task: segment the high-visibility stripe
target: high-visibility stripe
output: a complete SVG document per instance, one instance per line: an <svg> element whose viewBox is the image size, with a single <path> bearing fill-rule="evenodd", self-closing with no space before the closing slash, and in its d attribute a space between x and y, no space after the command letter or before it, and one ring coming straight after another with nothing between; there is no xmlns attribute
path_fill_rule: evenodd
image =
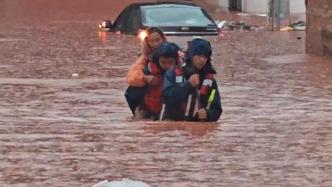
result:
<svg viewBox="0 0 332 187"><path fill-rule="evenodd" d="M165 110L165 104L163 104L162 107L161 114L160 112L159 120L162 121L163 119L164 114Z"/></svg>
<svg viewBox="0 0 332 187"><path fill-rule="evenodd" d="M213 81L210 79L205 79L203 82L204 87L205 86L209 86L212 87L212 85Z"/></svg>
<svg viewBox="0 0 332 187"><path fill-rule="evenodd" d="M183 76L176 76L176 83L182 83L183 81Z"/></svg>
<svg viewBox="0 0 332 187"><path fill-rule="evenodd" d="M198 88L196 91L196 99L194 108L193 117L195 117L195 115L198 111L200 106L199 107L200 97L199 98L200 94Z"/></svg>
<svg viewBox="0 0 332 187"><path fill-rule="evenodd" d="M188 97L188 102L187 103L185 116L188 117L189 115L190 108L192 100L192 95L191 93Z"/></svg>

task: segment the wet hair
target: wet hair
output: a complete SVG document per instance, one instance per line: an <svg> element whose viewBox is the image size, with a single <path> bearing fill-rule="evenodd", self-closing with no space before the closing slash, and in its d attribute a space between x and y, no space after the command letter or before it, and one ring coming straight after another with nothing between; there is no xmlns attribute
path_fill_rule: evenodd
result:
<svg viewBox="0 0 332 187"><path fill-rule="evenodd" d="M151 59L152 49L147 40L148 40L149 35L151 35L153 33L158 33L162 38L164 43L165 42L167 41L166 37L163 33L162 30L156 27L151 27L147 29L147 36L144 40L142 50L142 54L144 58L144 59L149 60L147 59Z"/></svg>
<svg viewBox="0 0 332 187"><path fill-rule="evenodd" d="M166 40L166 38L163 32L160 28L156 27L149 27L147 30L147 38L153 33L158 33L162 38L164 42Z"/></svg>

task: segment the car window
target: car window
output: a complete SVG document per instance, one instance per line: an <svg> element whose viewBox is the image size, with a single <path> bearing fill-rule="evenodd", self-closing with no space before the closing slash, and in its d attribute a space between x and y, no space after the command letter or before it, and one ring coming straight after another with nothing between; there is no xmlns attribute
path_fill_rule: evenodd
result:
<svg viewBox="0 0 332 187"><path fill-rule="evenodd" d="M120 31L124 33L133 34L135 34L140 27L141 25L141 13L139 8L137 7L132 6L128 7L119 15L114 24L114 28L112 28L116 31Z"/></svg>
<svg viewBox="0 0 332 187"><path fill-rule="evenodd" d="M132 24L131 28L132 26L132 31L136 33L137 31L142 25L141 11L139 7L135 7L132 12L131 19L132 19L131 24Z"/></svg>
<svg viewBox="0 0 332 187"><path fill-rule="evenodd" d="M116 30L118 30L122 31L124 26L129 13L129 9L131 9L127 7L127 8L122 11L116 19L114 23L114 30L118 31Z"/></svg>
<svg viewBox="0 0 332 187"><path fill-rule="evenodd" d="M149 26L161 26L159 27L166 26L206 26L215 24L204 14L204 13L201 8L197 7L183 6L171 6L167 5L169 6L158 6L160 7L146 6L142 7L143 17L143 21L144 25Z"/></svg>

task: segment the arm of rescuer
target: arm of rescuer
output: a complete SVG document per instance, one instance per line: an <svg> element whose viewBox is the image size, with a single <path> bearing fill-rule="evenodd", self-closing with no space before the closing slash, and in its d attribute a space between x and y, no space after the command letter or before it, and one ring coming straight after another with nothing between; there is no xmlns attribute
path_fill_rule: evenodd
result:
<svg viewBox="0 0 332 187"><path fill-rule="evenodd" d="M174 69L169 69L164 75L163 95L164 100L166 105L175 107L180 105L182 102L186 101L188 95L193 91L195 87L191 85L191 83L190 82L186 80L182 83L181 84L177 84L175 80L175 73Z"/></svg>
<svg viewBox="0 0 332 187"><path fill-rule="evenodd" d="M127 82L129 86L140 87L144 87L147 83L146 76L144 73L144 69L147 65L147 63L143 56L140 56L138 60L131 66L127 75Z"/></svg>
<svg viewBox="0 0 332 187"><path fill-rule="evenodd" d="M207 115L207 119L204 121L213 122L217 122L220 117L222 113L222 108L220 94L218 88L217 82L214 80L213 82L212 89L215 90L215 94L210 106L211 107L206 108Z"/></svg>

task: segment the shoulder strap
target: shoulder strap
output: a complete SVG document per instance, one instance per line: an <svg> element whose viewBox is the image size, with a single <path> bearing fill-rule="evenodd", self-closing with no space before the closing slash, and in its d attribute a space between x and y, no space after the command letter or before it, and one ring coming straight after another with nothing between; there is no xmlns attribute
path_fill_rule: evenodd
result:
<svg viewBox="0 0 332 187"><path fill-rule="evenodd" d="M208 94L209 89L213 88L212 87L213 82L214 78L214 75L212 74L208 74L205 76L205 80L204 78L202 85L200 89L200 95L202 96L206 96L204 95Z"/></svg>
<svg viewBox="0 0 332 187"><path fill-rule="evenodd" d="M183 68L178 66L175 68L176 83L179 84L183 83L184 79L183 81L184 78L183 77Z"/></svg>

